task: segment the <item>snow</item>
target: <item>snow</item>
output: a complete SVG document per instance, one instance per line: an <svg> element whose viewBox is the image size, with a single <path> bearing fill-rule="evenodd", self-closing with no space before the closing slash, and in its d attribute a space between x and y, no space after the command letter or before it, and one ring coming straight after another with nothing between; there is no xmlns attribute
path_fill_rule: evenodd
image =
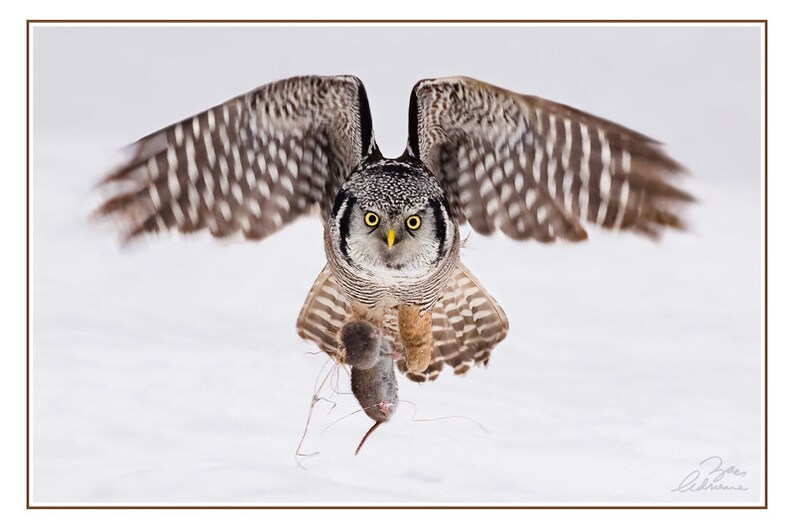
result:
<svg viewBox="0 0 794 529"><path fill-rule="evenodd" d="M755 28L409 28L135 28L40 28L34 30L31 306L32 501L36 504L92 503L355 504L383 503L658 504L757 504L763 501L763 283L760 150L760 33ZM358 457L352 454L371 422L358 409L343 371L331 376L314 411L302 450L318 454L295 461L316 379L333 366L295 333L295 321L306 293L324 264L319 221L306 218L258 244L165 236L122 249L113 226L88 219L102 196L91 186L124 156L116 149L137 137L261 83L296 73L358 73L367 85L379 144L391 156L403 146L408 89L421 77L461 73L584 108L668 142L667 151L691 170L679 182L700 200L689 210L690 232L665 234L660 243L590 230L587 244L546 246L471 235L462 259L505 309L512 328L487 367L457 378L446 370L435 383L417 385L400 376L400 405L393 419L372 435ZM671 492L703 459L716 455L747 474L724 479L748 490ZM487 54L516 46L556 52L524 62L535 71L519 72L507 60L495 61ZM420 55L444 37L458 52L454 58ZM380 38L380 62L366 62L360 46ZM332 36L321 49L300 43L307 35ZM574 82L579 74L593 85Z"/></svg>

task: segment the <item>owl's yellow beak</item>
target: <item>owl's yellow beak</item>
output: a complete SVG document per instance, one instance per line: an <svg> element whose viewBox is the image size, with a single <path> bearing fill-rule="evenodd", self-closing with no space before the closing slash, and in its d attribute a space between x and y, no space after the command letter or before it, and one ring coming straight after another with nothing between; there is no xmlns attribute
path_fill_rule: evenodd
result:
<svg viewBox="0 0 794 529"><path fill-rule="evenodd" d="M396 236L395 232L393 229L389 229L388 233L387 234L387 241L388 247L390 250L393 246L395 240L395 236Z"/></svg>

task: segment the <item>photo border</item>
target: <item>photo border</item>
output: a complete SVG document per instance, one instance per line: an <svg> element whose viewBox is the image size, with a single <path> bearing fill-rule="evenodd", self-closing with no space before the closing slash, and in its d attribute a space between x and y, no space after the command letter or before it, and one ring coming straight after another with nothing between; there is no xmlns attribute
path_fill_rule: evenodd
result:
<svg viewBox="0 0 794 529"><path fill-rule="evenodd" d="M413 510L548 510L552 509L567 510L706 510L710 509L725 510L739 509L748 510L768 509L768 254L768 19L483 19L231 19L26 19L26 266L26 440L26 509L31 510L160 510L164 509L179 510L227 510L250 509L283 510L375 510L390 509ZM31 503L30 456L30 365L30 226L31 214L30 191L31 139L31 55L31 26L59 25L149 24L155 25L254 24L341 24L364 25L403 24L432 24L436 25L459 24L484 25L512 24L653 25L689 24L698 25L721 25L756 24L762 28L763 36L762 62L763 136L763 382L763 469L763 505L705 505L701 504L671 505L510 505L488 504L453 505L409 505L397 504L357 505L353 504L337 505L221 505L164 504L140 505L115 504L103 505L43 505Z"/></svg>

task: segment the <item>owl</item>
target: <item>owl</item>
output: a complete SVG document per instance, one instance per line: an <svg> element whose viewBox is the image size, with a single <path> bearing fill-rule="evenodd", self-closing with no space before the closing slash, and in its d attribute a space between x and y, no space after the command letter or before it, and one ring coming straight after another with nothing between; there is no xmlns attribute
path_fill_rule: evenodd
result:
<svg viewBox="0 0 794 529"><path fill-rule="evenodd" d="M207 229L215 238L240 233L247 239L262 240L303 215L317 213L323 221L326 263L310 290L297 323L298 334L341 362L346 360L362 373L392 357L408 379L421 382L435 379L446 364L460 375L476 364L486 365L493 348L507 335L508 321L501 307L459 259L462 224L483 235L499 231L517 241L585 241L585 224L657 237L664 227L684 228L679 209L692 197L670 181L682 169L654 140L615 123L545 99L519 94L467 77L425 79L414 85L409 102L407 147L397 159L384 158L376 144L365 87L353 76L304 76L269 83L139 140L129 161L102 181L109 194L98 213L120 219L125 239L170 230L188 233ZM393 387L385 366L382 375L359 378L358 386Z"/></svg>

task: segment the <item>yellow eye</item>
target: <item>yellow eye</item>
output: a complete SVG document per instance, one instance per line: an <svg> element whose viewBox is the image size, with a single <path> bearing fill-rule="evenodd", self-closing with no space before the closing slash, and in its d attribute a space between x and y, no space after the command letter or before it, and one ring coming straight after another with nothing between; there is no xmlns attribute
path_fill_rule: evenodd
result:
<svg viewBox="0 0 794 529"><path fill-rule="evenodd" d="M367 212L364 217L365 224L370 227L374 227L378 225L379 223L379 219L378 215L372 212Z"/></svg>
<svg viewBox="0 0 794 529"><path fill-rule="evenodd" d="M412 215L405 220L405 223L408 228L412 230L416 230L420 227L421 223L421 218L417 215Z"/></svg>

